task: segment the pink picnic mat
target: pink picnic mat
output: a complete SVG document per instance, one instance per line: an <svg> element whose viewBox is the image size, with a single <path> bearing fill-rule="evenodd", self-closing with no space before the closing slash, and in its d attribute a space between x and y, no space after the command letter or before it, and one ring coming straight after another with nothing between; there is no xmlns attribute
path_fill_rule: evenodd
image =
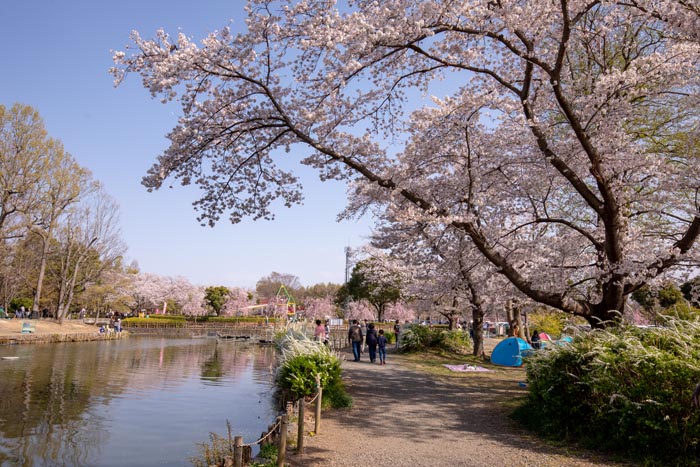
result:
<svg viewBox="0 0 700 467"><path fill-rule="evenodd" d="M458 365L453 365L445 364L444 366L448 368L449 370L457 372L488 372L492 371L492 370L479 366L466 364Z"/></svg>

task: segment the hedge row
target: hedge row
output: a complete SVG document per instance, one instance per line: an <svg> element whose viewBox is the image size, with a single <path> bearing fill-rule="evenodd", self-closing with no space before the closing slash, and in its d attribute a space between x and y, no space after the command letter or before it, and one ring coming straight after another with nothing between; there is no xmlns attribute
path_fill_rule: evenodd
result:
<svg viewBox="0 0 700 467"><path fill-rule="evenodd" d="M165 324L172 325L176 327L180 326L184 326L188 323L253 323L261 324L268 323L274 323L278 322L278 318L270 318L266 320L264 317L227 317L199 316L195 317L178 315L151 315L147 318L127 318L122 321L123 325L137 327L151 325L154 321L160 324Z"/></svg>
<svg viewBox="0 0 700 467"><path fill-rule="evenodd" d="M648 466L696 466L700 457L700 409L693 404L693 392L700 379L700 324L686 321L671 321L666 327L642 329L634 327L624 327L608 330L598 330L576 338L571 345L538 353L527 360L528 396L525 405L516 411L516 417L540 432L561 439L574 439L599 449L615 451L643 460Z"/></svg>

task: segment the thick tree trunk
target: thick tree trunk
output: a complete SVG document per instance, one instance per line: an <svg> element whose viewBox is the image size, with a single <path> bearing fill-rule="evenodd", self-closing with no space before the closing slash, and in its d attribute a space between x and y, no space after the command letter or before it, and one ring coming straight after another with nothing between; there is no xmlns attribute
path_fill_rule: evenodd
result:
<svg viewBox="0 0 700 467"><path fill-rule="evenodd" d="M483 327L484 317L485 313L483 307L483 303L481 299L480 294L477 288L467 275L466 280L471 295L472 315L472 323L473 353L474 356L485 358Z"/></svg>
<svg viewBox="0 0 700 467"><path fill-rule="evenodd" d="M593 306L590 315L586 316L586 320L588 321L592 328L604 328L617 325L620 323L626 303L626 295L621 295L612 300L604 300Z"/></svg>

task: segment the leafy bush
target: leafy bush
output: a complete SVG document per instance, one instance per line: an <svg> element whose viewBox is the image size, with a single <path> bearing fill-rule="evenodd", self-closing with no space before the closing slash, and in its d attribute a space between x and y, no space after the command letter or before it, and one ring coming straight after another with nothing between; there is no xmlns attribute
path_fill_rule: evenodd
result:
<svg viewBox="0 0 700 467"><path fill-rule="evenodd" d="M667 327L642 329L631 327L595 331L576 338L570 345L539 353L528 359L527 369L529 393L525 405L516 411L515 416L540 431L561 438L570 437L598 447L647 458L648 465L696 465L700 450L700 414L691 404L694 387L700 380L700 367L696 364L700 356L700 324L686 321L669 321Z"/></svg>
<svg viewBox="0 0 700 467"><path fill-rule="evenodd" d="M443 328L430 327L426 326L411 326L403 331L400 337L400 351L411 352L424 350L428 348L436 348L450 352L463 354L468 353L471 349L471 341L468 333L458 330L450 331Z"/></svg>
<svg viewBox="0 0 700 467"><path fill-rule="evenodd" d="M32 307L33 303L33 299L31 298L18 297L11 300L9 306L9 311L18 311L23 305L25 308L25 310L30 311Z"/></svg>
<svg viewBox="0 0 700 467"><path fill-rule="evenodd" d="M453 330L451 331L442 331L441 338L440 347L446 351L462 355L470 353L472 346L471 339L468 332L464 332L460 330Z"/></svg>
<svg viewBox="0 0 700 467"><path fill-rule="evenodd" d="M553 338L558 338L562 334L566 321L569 316L559 311L539 310L528 314L529 329L532 331L545 332Z"/></svg>
<svg viewBox="0 0 700 467"><path fill-rule="evenodd" d="M400 343L399 347L401 351L410 352L414 352L423 350L428 347L431 341L431 337L430 328L423 326L412 326L403 330L400 336Z"/></svg>
<svg viewBox="0 0 700 467"><path fill-rule="evenodd" d="M276 382L279 389L295 398L300 398L313 395L316 391L316 375L320 375L320 383L324 392L324 401L334 407L346 407L350 405L351 401L345 390L341 377L341 365L339 357L323 344L311 340L291 328L278 344L281 353L280 362L277 372Z"/></svg>

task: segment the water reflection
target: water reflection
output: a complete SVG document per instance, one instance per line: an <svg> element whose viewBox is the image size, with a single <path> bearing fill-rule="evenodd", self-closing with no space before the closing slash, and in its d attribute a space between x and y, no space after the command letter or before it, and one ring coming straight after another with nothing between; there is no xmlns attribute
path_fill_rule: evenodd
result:
<svg viewBox="0 0 700 467"><path fill-rule="evenodd" d="M85 343L0 347L0 356L18 356L18 360L0 360L0 466L158 466L189 466L188 457L196 454L195 443L207 440L210 432L224 433L227 419L231 422L234 431L250 442L270 423L275 414L271 399L271 369L274 359L274 349L208 339L132 338L126 340Z"/></svg>
<svg viewBox="0 0 700 467"><path fill-rule="evenodd" d="M222 377L224 373L221 359L218 352L218 347L215 347L212 356L205 361L202 366L201 377L204 380L217 380Z"/></svg>

